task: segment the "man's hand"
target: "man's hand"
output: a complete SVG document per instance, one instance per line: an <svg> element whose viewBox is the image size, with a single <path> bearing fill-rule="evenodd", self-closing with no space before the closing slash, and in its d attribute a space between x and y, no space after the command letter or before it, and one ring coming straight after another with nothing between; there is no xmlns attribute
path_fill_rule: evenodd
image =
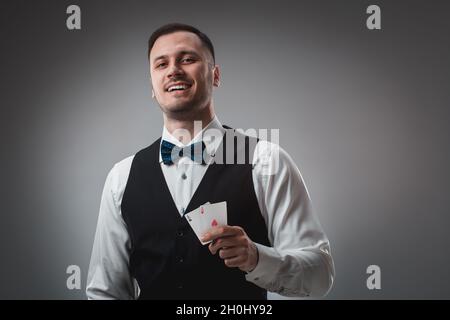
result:
<svg viewBox="0 0 450 320"><path fill-rule="evenodd" d="M240 270L248 272L252 271L256 266L258 262L258 251L256 246L250 239L242 228L238 226L219 226L211 228L202 238L202 241L212 241L209 245L209 249L213 255L219 252L219 256L223 259L226 266L231 267L238 267Z"/></svg>

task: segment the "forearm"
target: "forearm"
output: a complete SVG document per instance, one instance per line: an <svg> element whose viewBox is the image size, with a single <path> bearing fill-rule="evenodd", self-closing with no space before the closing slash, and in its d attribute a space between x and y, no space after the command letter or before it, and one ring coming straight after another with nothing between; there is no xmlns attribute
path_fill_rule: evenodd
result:
<svg viewBox="0 0 450 320"><path fill-rule="evenodd" d="M328 244L324 243L319 247L314 247L285 250L277 250L274 248L256 244L259 252L259 259L256 268L246 275L246 279L267 290L273 292L286 296L295 297L322 297L327 294L332 285L334 276L334 269L332 259L328 249Z"/></svg>

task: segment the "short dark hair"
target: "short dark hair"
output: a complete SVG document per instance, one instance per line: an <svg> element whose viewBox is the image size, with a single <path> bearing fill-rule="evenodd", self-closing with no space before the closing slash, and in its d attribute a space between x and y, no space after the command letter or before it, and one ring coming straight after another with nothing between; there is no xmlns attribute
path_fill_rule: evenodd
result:
<svg viewBox="0 0 450 320"><path fill-rule="evenodd" d="M153 32L148 41L148 51L147 56L149 59L151 50L155 43L158 38L164 35L173 33L179 31L185 31L193 33L197 35L200 39L205 47L209 50L212 55L214 64L215 62L215 57L214 48L212 43L208 36L196 28L190 25L178 23L171 23L164 25L159 28Z"/></svg>

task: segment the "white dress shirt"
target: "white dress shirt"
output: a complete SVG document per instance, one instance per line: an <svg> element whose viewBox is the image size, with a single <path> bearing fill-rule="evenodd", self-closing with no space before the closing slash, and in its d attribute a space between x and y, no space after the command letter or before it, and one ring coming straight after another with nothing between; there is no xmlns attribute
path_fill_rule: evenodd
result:
<svg viewBox="0 0 450 320"><path fill-rule="evenodd" d="M293 297L320 297L325 295L332 286L334 275L334 266L330 251L329 242L313 212L311 200L300 173L290 156L278 145L265 141L258 141L254 152L252 177L259 208L266 224L270 247L255 243L259 253L258 263L255 269L245 275L247 280L271 292ZM106 179L102 195L97 226L88 275L86 292L89 299L136 299L139 294L139 288L136 280L129 273L129 258L131 245L127 227L121 214L121 202L134 156L130 156L114 165ZM194 162L188 157L182 157L171 166L163 164L160 154L160 165L167 184L180 215L184 212L201 181L211 161L204 165ZM208 154L213 155L219 146L225 131L216 116L189 144L203 140ZM164 128L161 138L181 147L186 146ZM222 134L219 139L215 138L218 129ZM215 131L214 136L208 133Z"/></svg>

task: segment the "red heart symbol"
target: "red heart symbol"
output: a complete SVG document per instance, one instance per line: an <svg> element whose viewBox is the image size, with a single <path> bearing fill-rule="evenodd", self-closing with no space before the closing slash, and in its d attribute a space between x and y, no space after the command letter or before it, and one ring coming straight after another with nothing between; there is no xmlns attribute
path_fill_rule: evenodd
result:
<svg viewBox="0 0 450 320"><path fill-rule="evenodd" d="M211 226L214 227L218 225L217 221L215 219L211 222Z"/></svg>

